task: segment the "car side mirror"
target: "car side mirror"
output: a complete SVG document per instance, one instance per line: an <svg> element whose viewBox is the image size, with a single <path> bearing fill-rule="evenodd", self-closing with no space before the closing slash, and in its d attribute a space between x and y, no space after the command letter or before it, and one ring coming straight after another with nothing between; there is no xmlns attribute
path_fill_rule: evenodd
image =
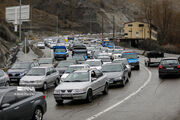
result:
<svg viewBox="0 0 180 120"><path fill-rule="evenodd" d="M7 104L3 104L1 107L1 109L3 109L11 106L10 105L9 103L5 103Z"/></svg>
<svg viewBox="0 0 180 120"><path fill-rule="evenodd" d="M93 82L97 79L95 78L93 78L92 77L91 82Z"/></svg>
<svg viewBox="0 0 180 120"><path fill-rule="evenodd" d="M47 72L46 76L49 76L50 74L50 72Z"/></svg>

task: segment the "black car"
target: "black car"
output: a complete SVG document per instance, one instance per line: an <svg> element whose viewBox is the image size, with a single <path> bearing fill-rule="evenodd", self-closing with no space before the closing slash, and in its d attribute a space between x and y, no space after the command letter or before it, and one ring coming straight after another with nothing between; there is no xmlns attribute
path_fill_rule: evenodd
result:
<svg viewBox="0 0 180 120"><path fill-rule="evenodd" d="M47 104L45 98L45 97L42 93L38 92L35 92L32 88L18 87L0 87L0 120L42 120L45 113L47 109Z"/></svg>
<svg viewBox="0 0 180 120"><path fill-rule="evenodd" d="M178 58L163 58L160 63L159 68L159 77L162 78L166 75L178 75L179 77L180 73L180 60L179 62Z"/></svg>
<svg viewBox="0 0 180 120"><path fill-rule="evenodd" d="M19 84L20 79L24 76L25 76L25 75L32 67L36 67L40 65L36 62L18 62L20 63L16 63L11 67L12 68L8 70L8 74L10 79L10 83L15 83Z"/></svg>

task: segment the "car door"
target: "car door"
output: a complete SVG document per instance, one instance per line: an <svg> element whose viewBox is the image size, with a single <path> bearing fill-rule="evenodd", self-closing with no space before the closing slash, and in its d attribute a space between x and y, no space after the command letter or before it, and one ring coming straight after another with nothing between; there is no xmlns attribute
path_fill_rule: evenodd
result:
<svg viewBox="0 0 180 120"><path fill-rule="evenodd" d="M52 71L51 70L53 69L49 68L47 69L46 82L48 84L50 84L53 79L52 76L52 72L51 74Z"/></svg>
<svg viewBox="0 0 180 120"><path fill-rule="evenodd" d="M97 78L96 74L94 70L90 72L92 73L90 74L91 76L91 86L93 91L93 95L97 94L99 92L100 86L100 81L98 77Z"/></svg>
<svg viewBox="0 0 180 120"><path fill-rule="evenodd" d="M124 73L125 80L129 79L128 78L128 69L125 64L122 64L123 69Z"/></svg>
<svg viewBox="0 0 180 120"><path fill-rule="evenodd" d="M104 90L104 86L106 82L105 76L103 76L103 73L99 70L94 70L97 78L98 86L99 87L98 92L100 92Z"/></svg>
<svg viewBox="0 0 180 120"><path fill-rule="evenodd" d="M2 72L2 77L0 77L0 86L1 86L5 85L6 79L5 74L6 73Z"/></svg>
<svg viewBox="0 0 180 120"><path fill-rule="evenodd" d="M51 70L52 77L52 81L50 82L54 83L58 76L57 71L53 68L51 68L52 72Z"/></svg>
<svg viewBox="0 0 180 120"><path fill-rule="evenodd" d="M10 91L3 97L1 105L2 106L5 104L9 104L9 107L7 107L3 109L2 110L3 120L22 120L21 115L22 117L22 113L18 110L20 110L19 108L19 104L17 104L16 100L15 91L13 90L11 91Z"/></svg>

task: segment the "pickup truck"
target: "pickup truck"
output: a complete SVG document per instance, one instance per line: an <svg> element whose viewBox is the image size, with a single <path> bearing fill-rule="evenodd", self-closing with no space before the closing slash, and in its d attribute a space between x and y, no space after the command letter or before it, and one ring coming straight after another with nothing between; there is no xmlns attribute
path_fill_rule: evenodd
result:
<svg viewBox="0 0 180 120"><path fill-rule="evenodd" d="M56 60L61 59L62 59L66 60L69 55L67 50L65 46L54 46L53 49L54 53L54 57Z"/></svg>

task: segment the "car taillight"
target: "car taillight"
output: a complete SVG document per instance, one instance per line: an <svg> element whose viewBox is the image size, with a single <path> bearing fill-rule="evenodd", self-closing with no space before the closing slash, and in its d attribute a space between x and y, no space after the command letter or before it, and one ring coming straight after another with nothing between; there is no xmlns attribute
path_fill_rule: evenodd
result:
<svg viewBox="0 0 180 120"><path fill-rule="evenodd" d="M161 65L159 65L159 69L162 69L164 67Z"/></svg>
<svg viewBox="0 0 180 120"><path fill-rule="evenodd" d="M43 97L44 100L46 98L44 94Z"/></svg>
<svg viewBox="0 0 180 120"><path fill-rule="evenodd" d="M176 67L180 69L180 65L179 65Z"/></svg>

